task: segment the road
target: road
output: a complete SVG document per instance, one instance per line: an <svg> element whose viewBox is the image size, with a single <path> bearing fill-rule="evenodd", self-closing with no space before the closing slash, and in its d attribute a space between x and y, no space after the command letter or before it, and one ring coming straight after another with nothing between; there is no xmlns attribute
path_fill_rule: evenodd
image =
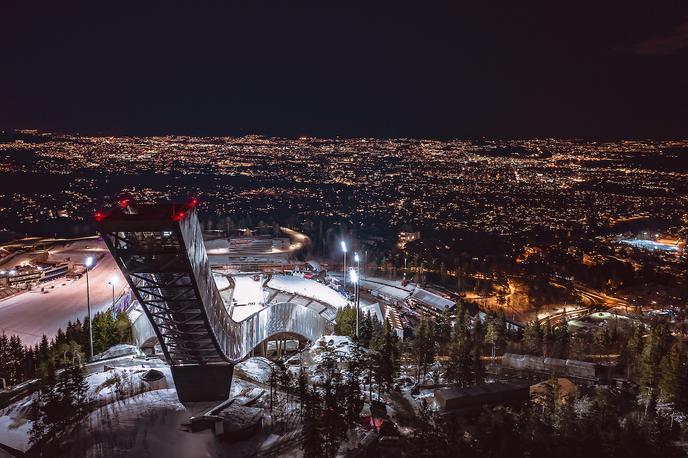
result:
<svg viewBox="0 0 688 458"><path fill-rule="evenodd" d="M44 333L51 339L59 328L65 328L69 320L83 319L87 315L86 294L86 275L76 280L61 279L43 284L29 291L8 298L0 302L0 331L10 335L14 334L20 336L23 343L33 345L39 342ZM104 243L96 238L88 240L73 242L50 250L50 258L55 260L69 258L76 263L80 263L88 256L93 256L96 262L89 273L92 313L106 310L112 301L112 289L108 283L113 277L118 279L114 294L119 295L125 287L126 283ZM41 286L45 289L48 293L41 293Z"/></svg>

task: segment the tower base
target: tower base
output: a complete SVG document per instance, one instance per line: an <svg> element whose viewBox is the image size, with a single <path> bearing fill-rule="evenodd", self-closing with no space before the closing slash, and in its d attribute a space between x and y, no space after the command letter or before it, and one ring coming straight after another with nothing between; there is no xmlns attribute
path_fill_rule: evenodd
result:
<svg viewBox="0 0 688 458"><path fill-rule="evenodd" d="M230 364L216 364L211 365L197 365L171 366L171 371L176 387L179 400L182 404L194 402L217 401L222 401L228 399L230 391L234 365Z"/></svg>

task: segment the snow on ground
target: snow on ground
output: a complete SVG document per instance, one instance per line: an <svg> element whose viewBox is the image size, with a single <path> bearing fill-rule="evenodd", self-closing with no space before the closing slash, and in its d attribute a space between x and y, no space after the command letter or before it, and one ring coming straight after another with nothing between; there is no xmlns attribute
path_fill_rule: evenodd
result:
<svg viewBox="0 0 688 458"><path fill-rule="evenodd" d="M59 328L65 329L68 320L83 319L87 312L86 303L86 278L83 276L77 280L68 280L63 278L43 284L33 289L0 301L0 322L5 333L20 335L23 344L33 345L39 343L42 335L54 336ZM93 256L97 263L89 270L91 311L95 314L108 308L112 300L112 290L108 282L114 277L119 278L114 293L118 296L127 285L110 253L101 239L88 239L62 244L57 244L49 249L49 261L70 259L79 264L88 256ZM41 293L41 288L48 292Z"/></svg>
<svg viewBox="0 0 688 458"><path fill-rule="evenodd" d="M0 416L0 443L23 452L29 449L29 434L32 424L26 417L27 414L26 409L6 409L7 414Z"/></svg>
<svg viewBox="0 0 688 458"><path fill-rule="evenodd" d="M121 389L120 400L115 403L119 406L124 406L123 411L134 410L137 407L131 404L135 398L160 400L160 396L167 398L171 392L175 404L178 404L176 390L167 387L174 387L169 367L165 366L154 368L164 374L166 378L150 383L142 382L141 378L150 368L145 365L138 365L134 367L116 367L107 371L103 371L87 375L85 379L88 385L88 396L98 404L107 404L103 409L117 400L117 389ZM21 451L26 451L29 447L29 433L32 423L28 418L32 397L30 396L15 403L0 412L0 443ZM127 394L139 391L142 384L145 388L152 391L126 398ZM114 381L117 376L121 381L118 386ZM140 409L145 410L146 406L144 402ZM155 395L159 392L163 392L161 396ZM122 411L118 409L118 414Z"/></svg>
<svg viewBox="0 0 688 458"><path fill-rule="evenodd" d="M259 281L255 281L251 275L241 275L239 276L234 276L235 287L233 297L237 304L248 304L253 303L260 304L264 302L266 294L265 293L262 286L264 279L261 274Z"/></svg>
<svg viewBox="0 0 688 458"><path fill-rule="evenodd" d="M242 321L264 308L264 304L266 297L266 293L263 288L264 277L261 275L258 281L254 281L253 276L239 275L233 277L235 283L235 287L233 291L232 300L236 302L232 312L232 319L237 322Z"/></svg>
<svg viewBox="0 0 688 458"><path fill-rule="evenodd" d="M229 288L230 284L228 279L223 275L213 273L213 277L217 286L218 290L222 290L228 288Z"/></svg>
<svg viewBox="0 0 688 458"><path fill-rule="evenodd" d="M346 306L348 302L342 295L325 285L316 281L296 276L284 275L273 275L267 286L274 289L311 298L338 308Z"/></svg>
<svg viewBox="0 0 688 458"><path fill-rule="evenodd" d="M143 356L143 353L135 345L123 344L119 344L113 346L109 348L105 351L94 356L93 360L100 360L119 357L128 355L139 356Z"/></svg>
<svg viewBox="0 0 688 458"><path fill-rule="evenodd" d="M319 364L322 362L324 350L327 345L333 347L340 357L344 358L349 356L353 346L353 342L349 336L327 335L323 336L313 343L307 351L307 358L315 365Z"/></svg>
<svg viewBox="0 0 688 458"><path fill-rule="evenodd" d="M92 413L73 437L74 443L70 450L83 457L122 456L130 456L139 458L152 457L163 457L167 458L229 456L235 457L256 456L256 441L262 439L260 435L253 441L234 443L228 443L218 440L210 429L193 433L184 430L180 425L187 423L191 416L201 414L211 406L206 403L186 407L179 403L174 389L165 389L141 394L120 402L104 406Z"/></svg>
<svg viewBox="0 0 688 458"><path fill-rule="evenodd" d="M272 370L272 363L267 359L263 357L251 357L237 364L234 369L236 375L242 376L248 379L263 383L268 383ZM234 382L231 388L234 389Z"/></svg>
<svg viewBox="0 0 688 458"><path fill-rule="evenodd" d="M232 311L232 319L237 322L243 321L264 308L262 305L235 305Z"/></svg>
<svg viewBox="0 0 688 458"><path fill-rule="evenodd" d="M158 382L147 383L142 381L141 377L151 368L143 364L140 366L134 366L114 367L110 370L94 373L87 376L86 380L89 386L88 391L89 397L96 401L108 401L115 396L118 388L115 378L121 380L119 384L119 388L126 393L136 392L140 390L141 385L148 389L154 389L172 387L174 386L170 370L168 366L158 367L154 367L154 369L160 371L166 378Z"/></svg>

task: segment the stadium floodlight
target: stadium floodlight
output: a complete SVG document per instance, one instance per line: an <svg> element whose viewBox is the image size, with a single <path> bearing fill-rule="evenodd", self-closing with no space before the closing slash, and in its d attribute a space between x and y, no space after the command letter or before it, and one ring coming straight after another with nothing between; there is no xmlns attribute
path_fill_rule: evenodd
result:
<svg viewBox="0 0 688 458"><path fill-rule="evenodd" d="M342 239L340 243L343 255L343 274L344 280L343 284L345 291L346 289L346 279L347 281L346 274L347 270L346 266L346 262L347 246L345 241L343 240Z"/></svg>
<svg viewBox="0 0 688 458"><path fill-rule="evenodd" d="M359 254L356 252L354 255L354 261L358 263L360 261Z"/></svg>
<svg viewBox="0 0 688 458"><path fill-rule="evenodd" d="M92 256L88 256L85 260L85 266L88 267L92 266L93 264L93 258Z"/></svg>
<svg viewBox="0 0 688 458"><path fill-rule="evenodd" d="M358 284L359 279L357 270L352 268L349 273L351 281L354 286L354 299L356 310L356 336L358 339L359 333L359 317L360 289L359 282Z"/></svg>
<svg viewBox="0 0 688 458"><path fill-rule="evenodd" d="M115 313L115 287L119 280L117 276L113 275L108 283L111 287L112 291L112 309L111 313Z"/></svg>

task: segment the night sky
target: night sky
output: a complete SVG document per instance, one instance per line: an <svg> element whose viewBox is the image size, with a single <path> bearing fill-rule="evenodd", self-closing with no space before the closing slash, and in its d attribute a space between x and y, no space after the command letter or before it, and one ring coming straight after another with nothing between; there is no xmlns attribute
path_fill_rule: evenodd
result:
<svg viewBox="0 0 688 458"><path fill-rule="evenodd" d="M502 137L688 138L688 1L648 1L633 5L627 1L572 2L550 1L537 4L513 0L500 7L493 1L449 2L350 2L325 0L318 2L255 1L237 2L194 2L193 10L176 2L91 1L80 5L63 2L4 1L0 9L0 129L27 128L95 134L240 134L449 138Z"/></svg>

